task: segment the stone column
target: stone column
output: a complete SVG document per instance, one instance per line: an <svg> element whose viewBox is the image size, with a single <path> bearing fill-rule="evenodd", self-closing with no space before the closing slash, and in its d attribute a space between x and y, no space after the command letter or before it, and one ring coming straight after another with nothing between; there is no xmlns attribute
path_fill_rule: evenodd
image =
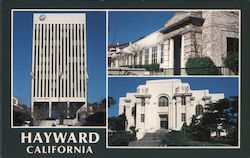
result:
<svg viewBox="0 0 250 158"><path fill-rule="evenodd" d="M152 64L152 48L149 48L149 57L148 60L149 58L148 64Z"/></svg>
<svg viewBox="0 0 250 158"><path fill-rule="evenodd" d="M168 129L171 129L172 127L172 112L173 100L171 99L169 100L168 111Z"/></svg>
<svg viewBox="0 0 250 158"><path fill-rule="evenodd" d="M118 60L120 59L116 58L115 62L116 61L115 67L116 67L120 66L118 64Z"/></svg>
<svg viewBox="0 0 250 158"><path fill-rule="evenodd" d="M155 63L161 64L161 44L159 45L157 45L157 62Z"/></svg>
<svg viewBox="0 0 250 158"><path fill-rule="evenodd" d="M52 102L49 102L49 118L53 117L52 116Z"/></svg>
<svg viewBox="0 0 250 158"><path fill-rule="evenodd" d="M192 96L186 96L186 103L185 107L186 119L186 123L188 126L191 122L191 121L190 117L193 117L191 116L190 115L189 111L190 111L191 97Z"/></svg>
<svg viewBox="0 0 250 158"><path fill-rule="evenodd" d="M143 50L141 56L142 54L142 65L145 65L145 49Z"/></svg>
<svg viewBox="0 0 250 158"><path fill-rule="evenodd" d="M174 39L171 38L170 41L170 45L169 58L169 68L174 68Z"/></svg>
<svg viewBox="0 0 250 158"><path fill-rule="evenodd" d="M181 106L187 106L185 105L181 105L181 97L179 96L177 97L176 98L176 108L175 115L176 119L175 117L176 121L175 128L178 130L180 126L181 123L182 125L181 116Z"/></svg>
<svg viewBox="0 0 250 158"><path fill-rule="evenodd" d="M71 103L67 102L67 118L71 117L69 116L70 110L69 112L70 108L70 104Z"/></svg>

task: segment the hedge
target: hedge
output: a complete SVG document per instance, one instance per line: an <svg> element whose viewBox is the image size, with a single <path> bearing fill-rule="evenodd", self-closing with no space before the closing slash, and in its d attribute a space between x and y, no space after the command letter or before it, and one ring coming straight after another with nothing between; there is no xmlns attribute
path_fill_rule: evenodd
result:
<svg viewBox="0 0 250 158"><path fill-rule="evenodd" d="M134 134L128 131L119 131L115 132L112 136L109 136L109 145L112 146L128 146L129 142L132 141L136 140L136 138Z"/></svg>
<svg viewBox="0 0 250 158"><path fill-rule="evenodd" d="M186 71L188 75L216 75L220 74L219 70L218 69L213 62L209 57L193 57L188 59L186 65Z"/></svg>
<svg viewBox="0 0 250 158"><path fill-rule="evenodd" d="M160 68L159 64L150 64L146 65L135 65L134 66L132 65L127 66L130 68L143 68L147 70L148 71L159 71L160 69Z"/></svg>

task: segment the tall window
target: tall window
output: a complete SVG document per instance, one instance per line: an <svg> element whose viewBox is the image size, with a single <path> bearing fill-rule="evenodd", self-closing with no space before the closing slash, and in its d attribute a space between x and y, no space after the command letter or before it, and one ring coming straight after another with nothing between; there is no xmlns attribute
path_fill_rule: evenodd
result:
<svg viewBox="0 0 250 158"><path fill-rule="evenodd" d="M126 115L126 106L123 106L124 111L124 115Z"/></svg>
<svg viewBox="0 0 250 158"><path fill-rule="evenodd" d="M169 105L169 101L167 97L163 96L161 96L158 101L158 106L160 107L164 107Z"/></svg>
<svg viewBox="0 0 250 158"><path fill-rule="evenodd" d="M127 56L127 61L126 65L129 65L129 56Z"/></svg>
<svg viewBox="0 0 250 158"><path fill-rule="evenodd" d="M141 106L145 106L145 98L141 98Z"/></svg>
<svg viewBox="0 0 250 158"><path fill-rule="evenodd" d="M186 122L186 113L181 113L181 120L182 122Z"/></svg>
<svg viewBox="0 0 250 158"><path fill-rule="evenodd" d="M157 46L153 46L155 47L152 47L152 64L156 64L157 62Z"/></svg>
<svg viewBox="0 0 250 158"><path fill-rule="evenodd" d="M165 45L161 44L161 63L163 63L163 56L164 50L164 46Z"/></svg>
<svg viewBox="0 0 250 158"><path fill-rule="evenodd" d="M132 109L132 113L131 113L134 118L136 115L136 103L135 105Z"/></svg>
<svg viewBox="0 0 250 158"><path fill-rule="evenodd" d="M203 109L202 104L201 106L200 104L196 106L196 116L202 115L203 113Z"/></svg>
<svg viewBox="0 0 250 158"><path fill-rule="evenodd" d="M181 105L186 105L186 98L187 97L183 96L181 98Z"/></svg>
<svg viewBox="0 0 250 158"><path fill-rule="evenodd" d="M239 39L237 38L233 38L227 37L227 53L237 53L239 50Z"/></svg>
<svg viewBox="0 0 250 158"><path fill-rule="evenodd" d="M133 66L134 65L138 64L137 63L138 54L141 52L137 52L139 53L135 53L134 57L133 61L134 60Z"/></svg>
<svg viewBox="0 0 250 158"><path fill-rule="evenodd" d="M145 122L145 114L141 114L141 122Z"/></svg>
<svg viewBox="0 0 250 158"><path fill-rule="evenodd" d="M140 51L139 54L139 65L142 65L142 51Z"/></svg>
<svg viewBox="0 0 250 158"><path fill-rule="evenodd" d="M146 66L149 62L149 49L145 49L145 64Z"/></svg>

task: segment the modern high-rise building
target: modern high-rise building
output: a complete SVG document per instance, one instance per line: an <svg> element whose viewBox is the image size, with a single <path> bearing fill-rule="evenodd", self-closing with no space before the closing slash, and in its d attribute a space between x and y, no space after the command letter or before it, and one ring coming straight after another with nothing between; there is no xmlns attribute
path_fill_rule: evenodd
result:
<svg viewBox="0 0 250 158"><path fill-rule="evenodd" d="M85 38L86 18L84 13L50 13L42 14L35 13L33 16L33 39L32 62L32 101L31 99L32 107L32 118L41 120L49 119L58 119L61 117L71 119L76 118L77 109L87 105L86 96L86 49L85 45L86 41Z"/></svg>

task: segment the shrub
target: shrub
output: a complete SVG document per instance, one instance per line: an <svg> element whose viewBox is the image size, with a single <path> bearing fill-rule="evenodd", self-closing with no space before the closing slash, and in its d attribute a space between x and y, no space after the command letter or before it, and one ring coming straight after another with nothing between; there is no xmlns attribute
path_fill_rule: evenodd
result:
<svg viewBox="0 0 250 158"><path fill-rule="evenodd" d="M228 53L227 56L222 58L223 62L223 63L225 66L226 67L233 71L237 76L238 73L238 66L239 62L238 64L239 60L238 62L239 58L238 60L239 56L238 53L232 52L230 53Z"/></svg>
<svg viewBox="0 0 250 158"><path fill-rule="evenodd" d="M126 117L123 113L122 115L120 115L117 117L110 117L108 120L109 129L113 130L124 131L125 129Z"/></svg>
<svg viewBox="0 0 250 158"><path fill-rule="evenodd" d="M85 125L100 126L104 126L106 123L106 112L99 112L95 113L91 115L86 118L86 121Z"/></svg>
<svg viewBox="0 0 250 158"><path fill-rule="evenodd" d="M18 111L14 111L13 114L14 118L13 116L13 122L15 123L12 123L16 126L21 126L25 124L25 121L31 121L32 120L29 114L22 112Z"/></svg>
<svg viewBox="0 0 250 158"><path fill-rule="evenodd" d="M213 62L209 57L193 57L188 59L186 65L186 71L188 75L217 75L221 73L219 71Z"/></svg>
<svg viewBox="0 0 250 158"><path fill-rule="evenodd" d="M188 146L189 144L190 139L186 136L182 133L184 132L178 131L173 131L171 132L166 134L164 138L162 139L161 144L161 145L165 145L166 144L168 146Z"/></svg>
<svg viewBox="0 0 250 158"><path fill-rule="evenodd" d="M112 146L128 146L129 142L135 140L135 138L133 134L131 132L127 131L119 131L115 132L112 136L109 136L109 145Z"/></svg>
<svg viewBox="0 0 250 158"><path fill-rule="evenodd" d="M147 70L148 71L159 71L160 69L160 68L159 64L149 64L147 65L133 65L135 66L131 65L127 67L132 68L143 68Z"/></svg>

